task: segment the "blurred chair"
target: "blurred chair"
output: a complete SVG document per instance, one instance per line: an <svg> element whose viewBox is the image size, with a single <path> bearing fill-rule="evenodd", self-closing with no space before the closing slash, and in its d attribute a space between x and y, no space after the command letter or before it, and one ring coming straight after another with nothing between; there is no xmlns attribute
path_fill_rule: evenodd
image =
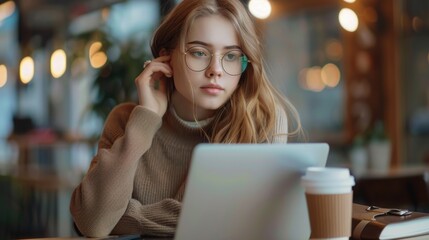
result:
<svg viewBox="0 0 429 240"><path fill-rule="evenodd" d="M412 211L416 211L429 212L429 193L428 180L429 175L426 171L425 172L417 173L401 175L393 175L360 177L356 178L356 184L354 188L354 196L353 198L354 202L367 205L373 205L388 208L403 208Z"/></svg>

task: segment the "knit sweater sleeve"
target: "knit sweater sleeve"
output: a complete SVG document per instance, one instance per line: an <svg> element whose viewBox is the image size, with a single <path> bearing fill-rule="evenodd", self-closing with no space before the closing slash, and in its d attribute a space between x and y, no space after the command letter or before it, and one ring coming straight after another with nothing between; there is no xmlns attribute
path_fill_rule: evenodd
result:
<svg viewBox="0 0 429 240"><path fill-rule="evenodd" d="M140 202L134 199L130 200L126 211L111 233L117 235L134 234L156 236L173 236L177 227L177 223L181 209L181 201L183 197L186 183L186 179L173 198L169 198L152 204L146 205L141 204Z"/></svg>
<svg viewBox="0 0 429 240"><path fill-rule="evenodd" d="M76 224L80 231L86 236L96 237L109 235L130 206L135 205L132 199L133 183L136 170L140 157L150 148L154 135L160 127L162 120L160 116L153 112L140 106L132 104L123 104L112 110L107 119L100 139L97 153L94 157L87 173L80 184L74 191L72 195L70 206L71 213ZM150 212L150 206L146 206L146 211Z"/></svg>
<svg viewBox="0 0 429 240"><path fill-rule="evenodd" d="M173 236L175 232L181 208L181 204L179 200L175 198L176 199L165 199L159 202L147 205L143 205L138 201L134 199L130 200L126 211L113 230L111 234L134 234L154 236Z"/></svg>

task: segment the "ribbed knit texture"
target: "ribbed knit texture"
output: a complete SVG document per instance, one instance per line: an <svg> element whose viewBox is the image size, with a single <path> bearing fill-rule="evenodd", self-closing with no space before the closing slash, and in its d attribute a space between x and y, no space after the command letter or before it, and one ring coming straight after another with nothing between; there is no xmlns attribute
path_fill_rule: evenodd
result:
<svg viewBox="0 0 429 240"><path fill-rule="evenodd" d="M153 112L138 105L128 103L117 106L110 114L106 121L102 135L99 142L98 151L91 163L90 168L80 184L73 192L70 205L70 210L77 227L85 236L94 237L99 237L111 234L133 234L163 236L173 236L176 228L185 186L186 179L193 149L198 143L207 142L201 130L183 122L169 109L162 118ZM287 133L287 122L285 114L280 114L277 123L277 132ZM286 142L286 137L279 139L274 139L275 142ZM206 126L203 130L210 132L210 127Z"/></svg>

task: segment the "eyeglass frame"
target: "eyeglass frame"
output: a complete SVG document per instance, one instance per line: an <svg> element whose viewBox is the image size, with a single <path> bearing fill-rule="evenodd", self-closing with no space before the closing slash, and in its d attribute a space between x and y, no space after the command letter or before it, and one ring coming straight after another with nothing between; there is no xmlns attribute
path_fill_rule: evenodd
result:
<svg viewBox="0 0 429 240"><path fill-rule="evenodd" d="M181 53L185 55L185 63L188 68L192 71L197 72L201 72L207 70L212 62L213 57L218 54L216 54L211 51L207 48L202 46L193 46L186 49L185 52L183 52ZM251 63L247 56L241 49L237 48L238 49L232 49L222 54L221 55L220 61L222 68L224 72L231 76L237 76L243 74L246 70L249 63ZM227 53L231 52L233 51L240 51L245 57L247 61L246 67L241 73L235 74L231 74L226 71L224 66L223 63L223 59ZM186 55L187 55L189 50L193 48L202 48L207 50L210 54L210 60L208 64L204 69L200 70L195 70L189 67L189 66L186 60Z"/></svg>

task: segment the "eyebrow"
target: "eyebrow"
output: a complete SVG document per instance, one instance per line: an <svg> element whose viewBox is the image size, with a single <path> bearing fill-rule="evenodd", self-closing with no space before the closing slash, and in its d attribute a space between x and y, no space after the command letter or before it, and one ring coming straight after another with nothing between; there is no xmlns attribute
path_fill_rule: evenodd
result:
<svg viewBox="0 0 429 240"><path fill-rule="evenodd" d="M195 44L202 45L208 47L212 47L212 45L205 42L199 41L193 41L186 43L189 44ZM229 46L225 46L224 49L242 49L237 45L231 45Z"/></svg>

